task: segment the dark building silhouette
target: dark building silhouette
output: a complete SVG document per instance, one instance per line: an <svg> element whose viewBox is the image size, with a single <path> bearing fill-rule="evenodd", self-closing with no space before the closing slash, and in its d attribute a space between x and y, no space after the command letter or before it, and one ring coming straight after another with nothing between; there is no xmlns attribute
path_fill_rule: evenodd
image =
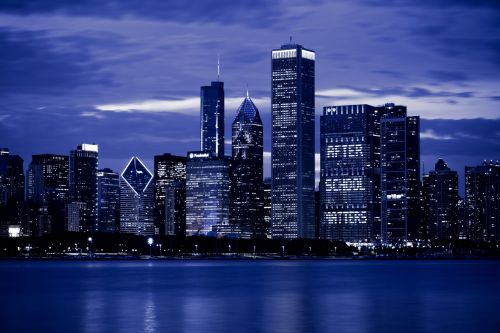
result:
<svg viewBox="0 0 500 333"><path fill-rule="evenodd" d="M445 239L458 239L459 236L457 207L459 198L458 193L458 175L456 171L452 171L447 165L443 159L439 159L435 165L435 170L430 172L424 179L424 211L427 216L425 217L428 227L428 231L430 239L442 240Z"/></svg>
<svg viewBox="0 0 500 333"><path fill-rule="evenodd" d="M321 162L320 183L320 238L325 239L340 240L355 243L366 243L380 238L380 119L382 111L369 105L346 105L342 106L330 106L324 107L321 121L320 158Z"/></svg>
<svg viewBox="0 0 500 333"><path fill-rule="evenodd" d="M68 156L51 154L32 155L32 160L28 168L27 175L26 197L28 202L31 204L35 212L32 217L36 222L32 222L32 225L34 234L46 234L50 232L63 232L65 229L65 206L68 200L69 184L69 160Z"/></svg>
<svg viewBox="0 0 500 333"><path fill-rule="evenodd" d="M500 240L500 164L492 162L485 162L481 165L470 167L465 167L465 198L469 216L468 235L469 239L479 241L494 242Z"/></svg>
<svg viewBox="0 0 500 333"><path fill-rule="evenodd" d="M168 154L154 156L155 205L155 233L162 235L169 234L167 235L185 234L185 204L182 204L182 198L185 198L186 168L186 157L182 156L177 156Z"/></svg>
<svg viewBox="0 0 500 333"><path fill-rule="evenodd" d="M419 117L407 117L406 106L397 106L393 104L386 104L385 106L376 108L382 113L380 128L381 154L381 236L383 242L392 242L412 240L417 238L421 215L420 198L420 151L419 128Z"/></svg>
<svg viewBox="0 0 500 333"><path fill-rule="evenodd" d="M98 190L97 202L98 204L97 210L98 222L98 232L117 232L119 229L119 220L120 198L119 174L110 169L106 168L105 169L99 170L97 174Z"/></svg>
<svg viewBox="0 0 500 333"><path fill-rule="evenodd" d="M154 235L154 189L153 176L140 159L134 156L128 163L121 175L120 180L120 232L146 236Z"/></svg>
<svg viewBox="0 0 500 333"><path fill-rule="evenodd" d="M272 119L272 238L314 238L315 234L314 198L315 184L315 151L314 146L315 120L315 53L295 44L289 44L272 51L272 95L271 99Z"/></svg>
<svg viewBox="0 0 500 333"><path fill-rule="evenodd" d="M98 160L98 145L94 144L82 144L77 146L77 149L70 152L69 163L69 203L76 202L85 204L79 226L81 232L94 232L98 231L97 214L97 182Z"/></svg>
<svg viewBox="0 0 500 333"><path fill-rule="evenodd" d="M229 221L230 191L230 180L229 176L230 166L230 162L229 158L221 158L214 156L209 152L189 152L186 165L186 235L214 235L218 233L223 234L231 234L235 232L231 227Z"/></svg>
<svg viewBox="0 0 500 333"><path fill-rule="evenodd" d="M19 231L22 222L24 195L25 179L23 167L23 159L18 155L11 155L8 149L2 147L0 150L0 236L9 236L9 228L14 228Z"/></svg>
<svg viewBox="0 0 500 333"><path fill-rule="evenodd" d="M271 238L271 206L272 208L271 193L272 193L271 188L272 179L267 177L264 181L263 186L263 215L264 227L266 238Z"/></svg>
<svg viewBox="0 0 500 333"><path fill-rule="evenodd" d="M230 222L239 236L243 238L260 237L264 237L266 232L264 227L263 206L263 128L261 119L257 108L249 97L247 91L247 96L238 108L236 116L232 124L232 155L231 178L231 197Z"/></svg>
<svg viewBox="0 0 500 333"><path fill-rule="evenodd" d="M165 188L165 235L173 235L183 237L186 235L186 181L181 181Z"/></svg>
<svg viewBox="0 0 500 333"><path fill-rule="evenodd" d="M201 93L201 150L204 151L213 153L216 157L224 157L224 82L216 81L209 86L201 86Z"/></svg>

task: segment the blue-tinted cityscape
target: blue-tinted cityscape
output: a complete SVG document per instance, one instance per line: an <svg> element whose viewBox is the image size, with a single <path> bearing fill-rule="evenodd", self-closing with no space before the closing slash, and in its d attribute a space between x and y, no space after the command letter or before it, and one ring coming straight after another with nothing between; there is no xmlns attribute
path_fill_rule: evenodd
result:
<svg viewBox="0 0 500 333"><path fill-rule="evenodd" d="M1 236L11 238L56 235L72 232L92 235L96 233L121 233L147 237L151 243L154 236L174 236L178 238L197 236L233 239L301 239L338 241L358 249L395 248L430 248L437 244L463 241L496 246L500 241L500 162L488 161L465 167L465 197L459 195L459 174L447 166L445 159L438 159L427 174L423 173L420 152L420 119L418 115L409 115L408 106L391 103L375 106L364 104L322 106L323 114L320 118L320 167L319 186L315 190L315 51L290 42L271 51L272 119L271 180L264 180L264 130L259 111L247 90L232 122L231 156L224 155L225 137L224 128L225 108L224 85L218 73L217 80L200 88L200 150L187 152L183 157L167 153L155 156L153 173L134 155L120 171L99 167L99 144L82 142L66 156L47 153L33 155L26 171L23 158L6 148L0 151ZM265 196L265 181L270 182L270 192Z"/></svg>
<svg viewBox="0 0 500 333"><path fill-rule="evenodd" d="M352 332L371 333L498 332L500 325L500 56L500 2L496 0L198 0L189 2L176 0L2 0L0 8L0 332L103 333L189 333L194 332L289 333Z"/></svg>

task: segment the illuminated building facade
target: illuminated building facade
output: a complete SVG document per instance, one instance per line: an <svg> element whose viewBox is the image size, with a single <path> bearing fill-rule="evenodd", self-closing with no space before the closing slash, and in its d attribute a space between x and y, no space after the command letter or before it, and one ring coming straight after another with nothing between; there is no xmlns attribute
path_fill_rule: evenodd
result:
<svg viewBox="0 0 500 333"><path fill-rule="evenodd" d="M143 163L136 157L132 157L125 168L120 177L120 232L141 235L154 235L154 193L153 176Z"/></svg>
<svg viewBox="0 0 500 333"><path fill-rule="evenodd" d="M21 212L24 199L24 193L25 179L23 165L23 159L18 155L14 155L10 154L9 150L5 148L0 148L0 236L9 236L9 228L14 228L20 226L22 223L22 216Z"/></svg>
<svg viewBox="0 0 500 333"><path fill-rule="evenodd" d="M69 160L68 156L51 154L32 155L32 160L28 168L27 175L27 182L26 195L27 199L32 205L34 209L38 211L45 221L50 220L51 224L50 228L41 228L55 232L61 232L65 230L65 205L68 199L69 165ZM45 217L50 215L50 218Z"/></svg>
<svg viewBox="0 0 500 333"><path fill-rule="evenodd" d="M431 239L443 240L446 239L458 239L459 235L458 220L458 211L457 207L459 199L458 190L458 175L456 171L452 171L447 165L443 159L439 159L435 165L435 170L431 171L424 179L424 197L426 201L424 204L426 216L425 220L428 226L427 230Z"/></svg>
<svg viewBox="0 0 500 333"><path fill-rule="evenodd" d="M217 233L225 234L235 232L230 228L229 221L230 191L230 180L229 176L230 166L230 160L227 158L220 158L212 156L210 152L189 152L186 165L186 235L213 235Z"/></svg>
<svg viewBox="0 0 500 333"><path fill-rule="evenodd" d="M241 238L262 237L265 235L265 231L263 217L263 131L262 122L257 108L249 97L247 92L247 96L238 108L236 116L232 124L232 154L231 177L231 198L230 219L231 225L235 227L235 231Z"/></svg>
<svg viewBox="0 0 500 333"><path fill-rule="evenodd" d="M320 122L321 126L320 141L320 238L324 239L339 240L354 243L365 243L370 242L377 236L375 230L380 220L380 177L379 173L380 155L380 138L379 134L380 114L375 108L369 105L345 105L343 106L330 106L324 107Z"/></svg>
<svg viewBox="0 0 500 333"><path fill-rule="evenodd" d="M315 204L314 200L315 182L315 151L314 147L315 119L314 101L315 95L315 53L295 44L289 44L272 51L272 148L272 237L289 239L298 238L315 238Z"/></svg>
<svg viewBox="0 0 500 333"><path fill-rule="evenodd" d="M419 117L413 116L408 118L405 106L397 106L393 104L388 104L378 108L383 114L380 125L381 157L381 231L382 241L391 243L416 239L421 217L420 190L420 151L419 128Z"/></svg>
<svg viewBox="0 0 500 333"><path fill-rule="evenodd" d="M213 81L210 86L202 86L200 95L201 99L201 112L200 116L201 128L201 150L203 151L210 152L218 157L224 157L224 83L219 81Z"/></svg>
<svg viewBox="0 0 500 333"><path fill-rule="evenodd" d="M119 174L110 169L107 168L99 170L97 174L98 186L98 206L97 210L98 220L98 232L117 232L119 228L120 191L119 178L120 178Z"/></svg>
<svg viewBox="0 0 500 333"><path fill-rule="evenodd" d="M481 165L470 167L465 167L465 197L468 214L468 238L476 241L495 242L500 241L500 166L499 162L485 162Z"/></svg>
<svg viewBox="0 0 500 333"><path fill-rule="evenodd" d="M93 232L98 231L97 214L97 182L98 160L98 145L94 144L82 144L77 146L77 149L70 152L69 163L69 202L83 202L86 206L84 210L80 225L80 231L87 232Z"/></svg>
<svg viewBox="0 0 500 333"><path fill-rule="evenodd" d="M162 235L184 234L183 225L185 226L185 205L182 204L182 199L185 195L186 169L186 157L182 156L177 156L168 154L154 156L155 204L155 233Z"/></svg>

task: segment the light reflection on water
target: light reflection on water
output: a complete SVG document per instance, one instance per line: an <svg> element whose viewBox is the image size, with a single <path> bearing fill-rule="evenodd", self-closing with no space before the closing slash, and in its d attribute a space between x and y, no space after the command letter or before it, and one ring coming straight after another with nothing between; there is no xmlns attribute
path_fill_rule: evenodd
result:
<svg viewBox="0 0 500 333"><path fill-rule="evenodd" d="M58 261L0 261L0 291L2 306L0 313L1 332L207 332L420 332L444 332L497 331L500 326L500 317L496 313L500 307L500 262L494 261L193 261L122 261L100 262Z"/></svg>

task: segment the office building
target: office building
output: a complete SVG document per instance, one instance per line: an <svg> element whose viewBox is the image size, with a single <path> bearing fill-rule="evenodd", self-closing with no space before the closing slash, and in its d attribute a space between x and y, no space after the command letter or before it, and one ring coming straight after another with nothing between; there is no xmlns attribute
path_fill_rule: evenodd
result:
<svg viewBox="0 0 500 333"><path fill-rule="evenodd" d="M232 124L232 155L231 178L231 197L230 222L234 227L237 234L243 238L260 237L264 237L265 233L263 211L263 128L261 119L257 108L249 97L247 91L247 95L239 107L235 118Z"/></svg>
<svg viewBox="0 0 500 333"><path fill-rule="evenodd" d="M177 156L168 154L154 156L155 204L155 233L162 235L168 234L173 235L179 233L181 235L185 233L183 229L185 225L185 204L182 203L182 199L185 195L186 169L186 157L182 156Z"/></svg>
<svg viewBox="0 0 500 333"><path fill-rule="evenodd" d="M25 179L23 167L23 159L18 155L14 155L10 154L9 150L5 148L0 148L0 236L9 236L9 226L13 228L18 227L22 224L22 210L24 199L24 193Z"/></svg>
<svg viewBox="0 0 500 333"><path fill-rule="evenodd" d="M420 224L421 213L420 198L420 151L419 128L419 117L407 117L406 106L397 106L393 104L388 104L378 108L383 115L381 119L380 129L381 152L381 234L383 242L395 243L418 239L417 235Z"/></svg>
<svg viewBox="0 0 500 333"><path fill-rule="evenodd" d="M108 168L99 170L97 174L97 204L98 232L117 232L119 229L119 213L120 197L119 174Z"/></svg>
<svg viewBox="0 0 500 333"><path fill-rule="evenodd" d="M230 162L229 158L220 158L212 156L210 152L189 152L186 165L186 235L203 235L230 234L234 232L229 223L230 187L230 180L229 176Z"/></svg>
<svg viewBox="0 0 500 333"><path fill-rule="evenodd" d="M57 233L65 231L65 208L68 198L68 193L69 171L68 156L51 154L40 154L38 155L32 155L32 160L28 168L27 175L26 198L32 208L38 212L34 214L33 218L37 221L41 219L44 226L37 229L45 231L42 233L55 232ZM49 220L51 224L50 228L45 226ZM38 222L34 225L41 225Z"/></svg>
<svg viewBox="0 0 500 333"><path fill-rule="evenodd" d="M320 121L321 126L320 139L320 226L319 236L323 239L338 240L354 243L369 243L379 238L380 216L380 114L376 108L368 105L345 105L341 106L325 106Z"/></svg>
<svg viewBox="0 0 500 333"><path fill-rule="evenodd" d="M154 189L153 176L140 159L136 157L132 157L123 171L120 177L120 232L141 235L149 236L154 234Z"/></svg>
<svg viewBox="0 0 500 333"><path fill-rule="evenodd" d="M77 232L81 231L81 226L83 222L84 224L84 220L86 213L86 203L82 202L71 202L66 205L66 225L65 230L71 232Z"/></svg>
<svg viewBox="0 0 500 333"><path fill-rule="evenodd" d="M481 165L470 167L465 167L465 197L468 214L468 238L475 241L496 242L500 241L500 162L485 162Z"/></svg>
<svg viewBox="0 0 500 333"><path fill-rule="evenodd" d="M210 86L202 86L200 95L201 99L201 112L200 116L201 132L201 151L210 152L218 157L224 157L224 83L219 81L213 81Z"/></svg>
<svg viewBox="0 0 500 333"><path fill-rule="evenodd" d="M76 202L85 203L85 206L79 227L81 232L94 232L98 231L97 214L97 182L98 160L98 145L94 144L82 144L77 146L77 149L70 152L69 165L69 202Z"/></svg>
<svg viewBox="0 0 500 333"><path fill-rule="evenodd" d="M426 202L424 204L426 216L425 219L428 226L428 231L430 239L440 240L451 239L458 239L459 235L457 206L459 198L458 193L458 175L456 171L452 171L447 165L443 159L439 159L435 165L435 169L429 172L428 176L424 178L424 197Z"/></svg>
<svg viewBox="0 0 500 333"><path fill-rule="evenodd" d="M296 238L314 238L315 230L315 210L314 205L315 177L315 74L315 53L299 45L293 44L287 44L278 49L272 51L272 94L271 98L272 126L272 237L289 239Z"/></svg>

